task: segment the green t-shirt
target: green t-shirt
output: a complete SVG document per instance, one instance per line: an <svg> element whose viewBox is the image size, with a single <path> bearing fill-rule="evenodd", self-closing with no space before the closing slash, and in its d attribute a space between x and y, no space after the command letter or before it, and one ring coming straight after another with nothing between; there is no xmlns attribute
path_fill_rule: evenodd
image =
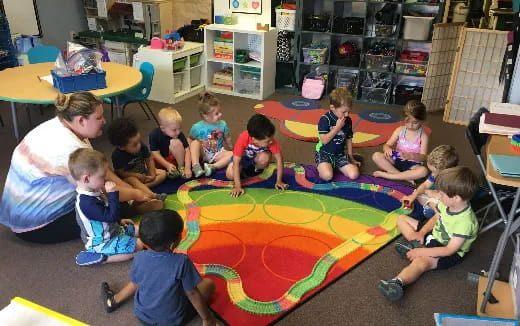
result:
<svg viewBox="0 0 520 326"><path fill-rule="evenodd" d="M476 239L478 231L478 223L475 215L470 206L458 213L450 213L447 208L441 201L437 206L440 217L432 231L432 236L445 247L452 237L456 236L466 239L457 252L457 253L461 258L468 252L473 241Z"/></svg>

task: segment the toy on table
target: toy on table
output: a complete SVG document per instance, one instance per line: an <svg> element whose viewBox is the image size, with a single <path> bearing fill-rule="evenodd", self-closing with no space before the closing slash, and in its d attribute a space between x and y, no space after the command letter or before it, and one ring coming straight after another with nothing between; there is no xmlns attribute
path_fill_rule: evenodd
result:
<svg viewBox="0 0 520 326"><path fill-rule="evenodd" d="M516 152L520 153L520 134L516 134L512 136L511 143L511 149Z"/></svg>
<svg viewBox="0 0 520 326"><path fill-rule="evenodd" d="M167 29L166 34L164 38L164 44L166 49L171 50L179 50L183 48L184 44L184 42L181 37L180 34L175 31L173 31L169 32Z"/></svg>

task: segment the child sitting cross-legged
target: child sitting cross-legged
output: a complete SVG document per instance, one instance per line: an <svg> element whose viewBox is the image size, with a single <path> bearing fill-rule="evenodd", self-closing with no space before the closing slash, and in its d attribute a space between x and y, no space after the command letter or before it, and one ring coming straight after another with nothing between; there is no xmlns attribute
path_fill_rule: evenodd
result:
<svg viewBox="0 0 520 326"><path fill-rule="evenodd" d="M160 184L166 179L166 171L162 170L156 168L149 149L141 140L141 136L134 121L127 118L123 118L113 121L108 129L108 136L109 140L116 148L112 154L112 161L114 170L118 176L133 187L142 191L153 199L164 200L168 194L157 194L149 188Z"/></svg>
<svg viewBox="0 0 520 326"><path fill-rule="evenodd" d="M230 194L233 198L241 195L245 192L242 186L241 177L247 177L251 176L267 167L271 159L271 155L275 157L277 169L275 188L284 190L289 186L282 181L283 173L283 160L280 146L274 137L275 127L269 119L260 114L255 114L249 120L247 124L247 130L240 134L235 144L232 161L228 166L226 170L226 177L230 180L234 180L234 187Z"/></svg>
<svg viewBox="0 0 520 326"><path fill-rule="evenodd" d="M106 174L108 167L108 162L101 152L86 148L81 148L74 151L69 157L68 166L72 177L75 181L77 186L76 211L76 219L81 231L81 236L87 250L79 254L76 260L79 265L89 265L106 262L118 262L133 258L134 253L143 249L143 245L140 240L136 238L138 234L138 227L129 219L120 219L120 210L119 195L114 182L107 181Z"/></svg>
<svg viewBox="0 0 520 326"><path fill-rule="evenodd" d="M410 206L416 199L423 207L423 214L426 218L430 218L437 213L436 208L438 201L439 203L438 195L438 191L436 191L434 185L435 179L439 173L445 169L457 166L459 159L459 157L454 147L450 145L440 145L433 149L427 158L427 166L430 171L430 175L428 177L420 186L416 188L412 194L405 196L401 200L405 206Z"/></svg>
<svg viewBox="0 0 520 326"><path fill-rule="evenodd" d="M130 282L115 294L106 282L102 283L101 290L104 304L107 312L113 312L128 298L134 294L134 313L143 325L185 325L198 313L203 321L203 326L214 326L216 322L209 309L207 304L214 289L214 282L208 278L202 279L193 263L187 255L172 252L178 245L181 240L184 223L182 219L176 211L168 210L161 210L144 214L140 224L140 238L151 250L142 251L135 256L130 273Z"/></svg>
<svg viewBox="0 0 520 326"><path fill-rule="evenodd" d="M188 142L182 130L182 118L179 112L175 109L171 107L167 107L159 110L158 118L160 126L151 131L149 135L149 143L152 156L156 164L160 167L166 169L168 178L175 179L180 177L191 178L192 174L190 160L190 150Z"/></svg>
<svg viewBox="0 0 520 326"><path fill-rule="evenodd" d="M396 277L388 281L382 280L377 284L377 288L387 299L393 301L398 300L404 295L404 287L414 282L424 273L430 270L437 270L446 269L460 263L465 255L469 250L478 233L478 223L475 215L468 202L477 190L479 185L479 181L476 175L467 167L453 167L441 171L434 182L440 194L440 202L437 206L438 213L424 224L410 217L402 215L398 218L397 225L406 240L396 244L396 251L411 261Z"/></svg>

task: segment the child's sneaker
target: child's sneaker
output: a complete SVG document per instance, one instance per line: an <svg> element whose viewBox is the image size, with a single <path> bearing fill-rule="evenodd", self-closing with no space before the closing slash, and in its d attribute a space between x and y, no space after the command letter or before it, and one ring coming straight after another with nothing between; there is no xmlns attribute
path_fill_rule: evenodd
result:
<svg viewBox="0 0 520 326"><path fill-rule="evenodd" d="M208 177L213 173L213 169L212 165L208 163L204 163L204 172L206 173L204 173L206 177Z"/></svg>
<svg viewBox="0 0 520 326"><path fill-rule="evenodd" d="M168 194L164 193L159 193L161 194L156 194L156 199L159 200L163 201L167 198Z"/></svg>
<svg viewBox="0 0 520 326"><path fill-rule="evenodd" d="M197 178L203 175L205 172L200 165L201 164L196 164L194 165L193 165L192 169L194 177Z"/></svg>
<svg viewBox="0 0 520 326"><path fill-rule="evenodd" d="M85 266L92 265L101 264L107 260L108 256L104 254L100 253L93 252L87 251L81 251L76 257L76 264L80 266Z"/></svg>
<svg viewBox="0 0 520 326"><path fill-rule="evenodd" d="M423 246L419 241L415 240L410 241L405 240L396 242L395 247L396 252L403 258L406 260L408 251L409 251L416 248L422 248Z"/></svg>
<svg viewBox="0 0 520 326"><path fill-rule="evenodd" d="M404 291L403 286L401 281L397 279L393 279L391 280L386 281L384 280L380 280L377 285L378 290L389 300L392 301L396 301L402 298L404 293Z"/></svg>
<svg viewBox="0 0 520 326"><path fill-rule="evenodd" d="M167 177L170 179L177 179L181 177L181 172L180 174L179 170L175 169L175 170L170 171L167 173Z"/></svg>

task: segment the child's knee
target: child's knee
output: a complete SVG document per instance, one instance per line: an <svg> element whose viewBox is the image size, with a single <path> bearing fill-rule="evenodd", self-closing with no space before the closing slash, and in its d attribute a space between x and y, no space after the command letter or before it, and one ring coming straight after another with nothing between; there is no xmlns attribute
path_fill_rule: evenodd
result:
<svg viewBox="0 0 520 326"><path fill-rule="evenodd" d="M333 176L333 171L326 170L322 170L318 172L321 179L325 181L329 181L332 180Z"/></svg>
<svg viewBox="0 0 520 326"><path fill-rule="evenodd" d="M257 168L262 169L268 166L268 165L270 161L270 154L266 152L261 152L263 153L259 153L255 159L255 164Z"/></svg>
<svg viewBox="0 0 520 326"><path fill-rule="evenodd" d="M174 150L183 149L184 147L182 143L179 139L173 139L173 137L170 141L169 149L173 152Z"/></svg>
<svg viewBox="0 0 520 326"><path fill-rule="evenodd" d="M384 154L381 152L374 152L372 155L372 160L374 161L378 161L382 159L380 158L382 158Z"/></svg>

